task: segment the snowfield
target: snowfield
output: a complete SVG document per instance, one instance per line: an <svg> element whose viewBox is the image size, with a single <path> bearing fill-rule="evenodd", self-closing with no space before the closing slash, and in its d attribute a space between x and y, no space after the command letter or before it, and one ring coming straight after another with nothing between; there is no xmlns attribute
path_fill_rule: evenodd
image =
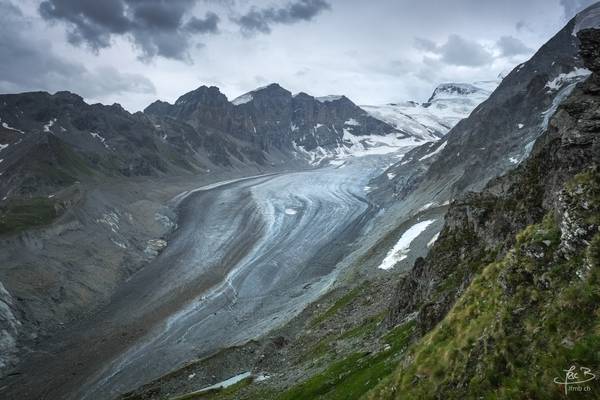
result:
<svg viewBox="0 0 600 400"><path fill-rule="evenodd" d="M413 225L412 227L405 231L396 244L388 253L381 264L378 268L384 270L388 270L394 267L399 262L407 258L411 243L429 227L436 220L426 220Z"/></svg>

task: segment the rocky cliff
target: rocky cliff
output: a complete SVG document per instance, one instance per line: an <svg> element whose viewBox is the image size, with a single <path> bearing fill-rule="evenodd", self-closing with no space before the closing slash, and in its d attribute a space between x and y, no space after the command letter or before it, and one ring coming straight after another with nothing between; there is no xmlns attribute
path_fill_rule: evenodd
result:
<svg viewBox="0 0 600 400"><path fill-rule="evenodd" d="M428 256L417 261L412 271L398 286L388 321L393 326L415 319L418 335L424 337L414 346L392 379L373 393L372 398L476 398L494 392L501 398L511 398L511 394L527 398L554 398L562 389L552 382L552 375L573 364L597 367L597 324L599 275L600 217L600 74L598 59L600 48L600 29L583 29L577 33L583 61L592 74L584 83L577 86L549 121L548 129L536 142L529 158L513 171L490 182L482 192L468 194L452 203L443 230Z"/></svg>
<svg viewBox="0 0 600 400"><path fill-rule="evenodd" d="M212 131L230 134L238 139L255 143L263 151L294 151L311 152L319 148L329 152L345 146L344 135L361 136L394 134L400 137L408 137L409 133L398 130L384 122L372 117L344 96L332 96L325 98L316 98L305 93L294 95L277 84L271 84L240 96L231 102L215 87L203 87L182 96L172 105L162 102L155 102L143 112L156 117L174 119L187 123L195 128L204 127Z"/></svg>

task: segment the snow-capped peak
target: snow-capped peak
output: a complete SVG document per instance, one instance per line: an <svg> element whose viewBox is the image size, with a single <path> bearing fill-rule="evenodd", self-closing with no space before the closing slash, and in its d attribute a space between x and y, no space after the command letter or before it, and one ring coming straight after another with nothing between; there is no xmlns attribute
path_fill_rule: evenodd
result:
<svg viewBox="0 0 600 400"><path fill-rule="evenodd" d="M428 141L437 140L444 135L462 119L466 118L477 106L488 98L498 85L500 81L482 81L473 83L445 83L438 86L435 90L427 103L421 104L411 101L407 101L378 106L360 106L375 117L390 124L400 130L408 133L417 138Z"/></svg>

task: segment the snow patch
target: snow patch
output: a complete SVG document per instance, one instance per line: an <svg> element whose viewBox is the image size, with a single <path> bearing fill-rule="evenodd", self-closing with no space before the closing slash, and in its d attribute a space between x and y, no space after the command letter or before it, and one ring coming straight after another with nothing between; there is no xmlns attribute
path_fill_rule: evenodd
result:
<svg viewBox="0 0 600 400"><path fill-rule="evenodd" d="M399 262L406 259L410 250L410 246L414 240L426 230L429 226L435 222L435 220L425 220L414 225L406 231L405 231L396 244L388 253L379 267L379 269L388 270L394 267Z"/></svg>
<svg viewBox="0 0 600 400"><path fill-rule="evenodd" d="M520 123L518 125L518 129L522 129L524 126L524 124Z"/></svg>
<svg viewBox="0 0 600 400"><path fill-rule="evenodd" d="M388 180L393 180L396 176L396 174L392 173L387 173Z"/></svg>
<svg viewBox="0 0 600 400"><path fill-rule="evenodd" d="M548 82L545 87L548 88L548 92L559 90L565 83L570 83L574 81L579 81L583 79L588 77L591 73L591 71L585 68L578 68L568 73L563 73L559 75L551 81Z"/></svg>
<svg viewBox="0 0 600 400"><path fill-rule="evenodd" d="M22 134L25 134L25 132L16 128L9 126L6 122L2 122L2 127L5 129L12 130L18 132Z"/></svg>
<svg viewBox="0 0 600 400"><path fill-rule="evenodd" d="M316 100L322 103L336 101L342 99L343 96L341 95L329 95L327 96L315 97Z"/></svg>
<svg viewBox="0 0 600 400"><path fill-rule="evenodd" d="M194 392L194 394L199 394L208 391L219 389L224 389L234 385L252 376L251 372L247 372L234 376L226 380L204 388L198 391Z"/></svg>
<svg viewBox="0 0 600 400"><path fill-rule="evenodd" d="M419 161L423 161L424 160L432 157L440 152L446 147L447 143L447 141L446 141L440 145L436 150L420 158Z"/></svg>
<svg viewBox="0 0 600 400"><path fill-rule="evenodd" d="M52 133L51 129L57 120L56 118L52 119L53 120L48 121L48 123L43 126L43 131L46 133Z"/></svg>
<svg viewBox="0 0 600 400"><path fill-rule="evenodd" d="M425 211L433 207L433 206L437 206L437 203L435 202L430 202L421 207L418 211L419 212Z"/></svg>
<svg viewBox="0 0 600 400"><path fill-rule="evenodd" d="M342 143L333 149L326 149L320 146L310 150L306 150L303 146L293 143L294 148L300 156L307 158L310 165L320 165L324 160L329 159L339 162L351 157L361 157L375 155L383 155L395 152L403 148L418 146L419 142L414 137L398 137L397 134L392 134L383 136L377 135L353 135L349 130L344 129Z"/></svg>
<svg viewBox="0 0 600 400"><path fill-rule="evenodd" d="M94 138L98 140L103 144L105 148L109 149L109 147L107 143L105 143L106 141L106 139L102 136L99 134L95 132L90 132L90 135Z"/></svg>
<svg viewBox="0 0 600 400"><path fill-rule="evenodd" d="M350 126L358 126L362 125L356 120L357 119L351 118L345 122L345 125Z"/></svg>
<svg viewBox="0 0 600 400"><path fill-rule="evenodd" d="M1 151L7 148L8 146L9 148L9 144L0 144L0 151Z"/></svg>
<svg viewBox="0 0 600 400"><path fill-rule="evenodd" d="M250 102L253 100L253 96L252 93L247 93L238 97L232 101L232 104L237 105L235 106L245 104Z"/></svg>
<svg viewBox="0 0 600 400"><path fill-rule="evenodd" d="M292 208L286 208L285 210L285 214L290 215L295 215L297 214L297 210L296 210Z"/></svg>
<svg viewBox="0 0 600 400"><path fill-rule="evenodd" d="M434 243L438 240L440 233L438 233L434 235L431 240L427 243L427 247L429 247L433 246Z"/></svg>

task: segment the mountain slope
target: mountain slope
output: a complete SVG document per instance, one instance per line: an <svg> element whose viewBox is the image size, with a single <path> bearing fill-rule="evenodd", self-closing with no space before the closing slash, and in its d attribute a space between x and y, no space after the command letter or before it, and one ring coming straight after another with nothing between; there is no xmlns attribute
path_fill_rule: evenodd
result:
<svg viewBox="0 0 600 400"><path fill-rule="evenodd" d="M483 192L470 194L452 204L439 238L426 258L418 261L411 272L398 287L389 319L390 325L402 324L416 311L417 334L425 335L409 352L392 379L380 385L370 398L479 398L494 394L494 398L559 398L565 388L554 383L553 377L560 377L569 366L595 368L598 364L598 306L600 299L600 173L600 124L597 117L600 106L600 64L600 30L589 29L578 32L586 68L593 70L593 75L564 101L550 120L547 132L536 141L531 156L513 171L489 183Z"/></svg>

